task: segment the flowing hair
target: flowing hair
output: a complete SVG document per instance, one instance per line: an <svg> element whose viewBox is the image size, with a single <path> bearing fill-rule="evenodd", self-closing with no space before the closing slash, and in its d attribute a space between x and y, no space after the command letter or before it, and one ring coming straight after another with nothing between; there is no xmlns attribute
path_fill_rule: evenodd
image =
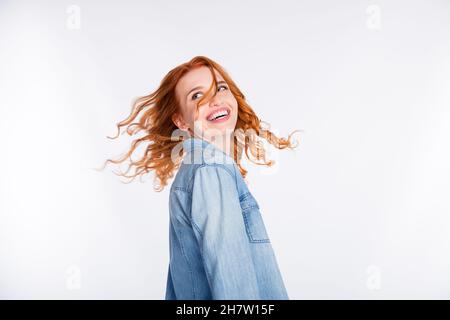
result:
<svg viewBox="0 0 450 320"><path fill-rule="evenodd" d="M213 82L205 96L200 99L197 105L197 115L199 106L212 89L217 87L217 80L214 70L221 74L238 103L238 116L233 137L234 152L233 157L244 180L248 171L243 168L240 162L243 152L250 161L258 165L271 166L276 162L272 160L266 161L266 151L260 140L263 138L278 149L295 148L291 140L292 134L299 130L293 131L287 139L278 137L267 128L262 125L266 122L260 120L245 99L244 95L224 69L219 64L204 56L196 56L189 61L174 68L163 78L158 89L150 94L139 97L132 102L132 110L128 117L117 124L117 136L106 138L114 139L119 136L121 127L126 126L126 132L132 137L142 130L145 135L132 141L130 149L117 160L107 159L104 164L103 169L108 162L120 164L129 158L128 169L123 173L115 173L133 181L136 176L142 176L152 170L155 170L154 185L154 191L162 191L174 174L174 170L179 168L183 155L177 154L177 157L173 158L172 149L187 137L174 138L173 133L179 129L172 120L173 113L180 112L180 104L175 93L175 88L179 80L189 71L202 66L208 67L213 77ZM141 158L134 161L130 157L141 143L146 144L145 151ZM133 167L134 171L132 175L126 175Z"/></svg>

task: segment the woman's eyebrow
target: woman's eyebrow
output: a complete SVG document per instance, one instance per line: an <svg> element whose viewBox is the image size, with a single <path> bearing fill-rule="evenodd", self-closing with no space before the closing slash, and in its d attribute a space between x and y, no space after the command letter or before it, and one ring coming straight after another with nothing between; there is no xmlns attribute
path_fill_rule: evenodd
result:
<svg viewBox="0 0 450 320"><path fill-rule="evenodd" d="M192 92L199 89L204 88L201 86L197 86L195 87L189 91L186 95L186 97ZM226 81L220 80L222 81L218 81L217 84L218 85L223 84L221 83L226 84Z"/></svg>

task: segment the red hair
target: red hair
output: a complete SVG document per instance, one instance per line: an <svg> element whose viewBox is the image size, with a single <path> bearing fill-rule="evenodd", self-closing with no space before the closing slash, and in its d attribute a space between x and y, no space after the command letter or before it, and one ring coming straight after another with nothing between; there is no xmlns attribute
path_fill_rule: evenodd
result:
<svg viewBox="0 0 450 320"><path fill-rule="evenodd" d="M278 137L268 129L264 129L261 125L261 121L247 102L244 95L224 69L219 64L204 56L196 56L189 61L174 68L163 78L158 89L150 94L138 98L133 102L131 112L127 118L117 124L118 131L116 137L107 137L114 139L120 134L120 128L126 126L126 131L130 136L135 135L142 130L146 135L133 141L129 150L120 158L116 160L107 159L104 165L110 162L118 164L130 158L130 162L126 172L117 174L132 179L154 170L155 174L154 187L155 191L162 191L181 163L182 155L173 161L172 150L180 141L173 138L173 132L178 129L172 120L172 115L180 111L180 105L175 92L175 88L179 80L189 71L201 66L205 66L209 68L213 77L213 83L206 94L198 101L197 110L199 106L212 89L217 87L217 81L214 69L223 77L237 101L238 107L238 116L234 134L234 158L242 176L246 177L247 171L241 165L240 160L244 150L248 159L254 163L260 165L272 166L274 161L265 161L265 150L260 140L261 137L278 149L291 148L297 147L292 144L291 137L296 130L289 135L287 139ZM131 155L142 142L147 144L144 155L136 161L131 161ZM126 174L134 167L134 172L131 176ZM251 157L247 151L250 150ZM134 120L139 117L138 121Z"/></svg>

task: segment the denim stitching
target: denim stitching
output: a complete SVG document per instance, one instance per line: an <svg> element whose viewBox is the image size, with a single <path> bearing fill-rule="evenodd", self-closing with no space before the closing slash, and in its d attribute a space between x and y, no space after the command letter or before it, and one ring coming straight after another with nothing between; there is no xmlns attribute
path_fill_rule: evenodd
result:
<svg viewBox="0 0 450 320"><path fill-rule="evenodd" d="M221 168L225 170L234 180L235 182L236 180L232 173L227 167L221 164L213 163L209 164L203 164L196 168L195 171L190 179L188 183L188 186L190 186L192 181L196 175L198 170L203 167L209 166L213 166ZM188 190L187 192L192 194L192 190Z"/></svg>
<svg viewBox="0 0 450 320"><path fill-rule="evenodd" d="M186 188L182 187L174 186L173 189L176 190L183 191L184 192L188 192L188 190Z"/></svg>
<svg viewBox="0 0 450 320"><path fill-rule="evenodd" d="M206 267L207 264L205 263L204 256L203 245L200 248L202 262L204 267L205 273L207 277L211 292L212 292L211 282L212 277L209 273L208 269ZM203 235L200 229L193 220L192 223L193 225L199 233L203 244Z"/></svg>
<svg viewBox="0 0 450 320"><path fill-rule="evenodd" d="M259 209L259 206L257 205L249 205L251 206L246 206L242 209L244 210L255 209Z"/></svg>
<svg viewBox="0 0 450 320"><path fill-rule="evenodd" d="M193 273L191 265L188 259L183 246L183 242L181 238L182 237L178 237L182 254L185 259L189 269L190 277L191 275L192 287L193 295L194 299L196 297L195 288L195 283L193 277ZM175 230L180 236L180 233L178 233L176 227Z"/></svg>
<svg viewBox="0 0 450 320"><path fill-rule="evenodd" d="M270 240L269 238L261 239L254 239L250 229L251 229L248 220L248 214L251 214L251 212L247 212L247 210L244 210L243 213L244 220L245 226L246 231L250 239L250 242L256 242L260 243L265 242L270 242Z"/></svg>
<svg viewBox="0 0 450 320"><path fill-rule="evenodd" d="M239 200L242 201L249 197L250 193L251 192L246 192L241 195Z"/></svg>
<svg viewBox="0 0 450 320"><path fill-rule="evenodd" d="M249 192L245 192L244 194L240 196L240 200L242 209L244 210L248 209L255 208L259 209L259 206L255 199L254 200L255 203L248 206L242 205L242 202L245 202L249 197L251 200L251 193Z"/></svg>

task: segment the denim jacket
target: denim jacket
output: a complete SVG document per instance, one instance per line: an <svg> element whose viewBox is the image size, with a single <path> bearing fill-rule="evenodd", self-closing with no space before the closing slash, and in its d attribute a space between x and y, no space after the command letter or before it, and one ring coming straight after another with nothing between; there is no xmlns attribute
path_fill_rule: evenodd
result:
<svg viewBox="0 0 450 320"><path fill-rule="evenodd" d="M208 141L197 138L190 137L181 143L185 154L170 189L169 200L169 238L170 260L168 269L165 300L192 300L245 299L260 300L289 299L257 201L250 192L233 158Z"/></svg>

